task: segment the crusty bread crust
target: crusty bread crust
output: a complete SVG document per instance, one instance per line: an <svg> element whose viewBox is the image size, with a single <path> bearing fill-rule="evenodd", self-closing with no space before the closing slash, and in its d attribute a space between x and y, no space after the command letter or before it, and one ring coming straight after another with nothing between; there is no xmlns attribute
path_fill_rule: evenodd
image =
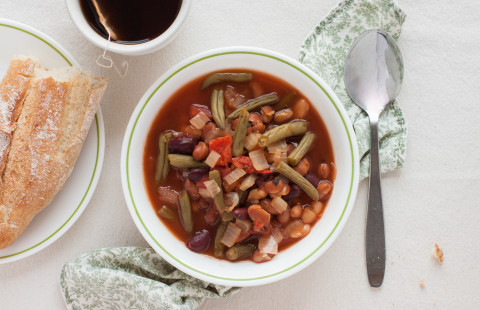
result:
<svg viewBox="0 0 480 310"><path fill-rule="evenodd" d="M32 77L36 65L36 61L30 58L22 56L14 56L5 75L0 83L0 175L4 171L11 143L11 136L15 128L16 122L22 109L24 99Z"/></svg>
<svg viewBox="0 0 480 310"><path fill-rule="evenodd" d="M100 100L107 85L107 80L95 77L77 68L70 67L49 71L40 68L36 69L24 100L22 111L11 139L11 147L0 184L0 248L4 248L12 244L27 227L35 216L49 204L64 185L71 173L98 107Z"/></svg>

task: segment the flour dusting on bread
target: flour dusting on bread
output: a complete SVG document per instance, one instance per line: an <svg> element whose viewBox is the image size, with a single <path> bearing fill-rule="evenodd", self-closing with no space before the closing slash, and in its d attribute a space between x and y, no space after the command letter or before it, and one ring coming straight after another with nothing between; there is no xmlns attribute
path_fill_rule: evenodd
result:
<svg viewBox="0 0 480 310"><path fill-rule="evenodd" d="M9 95L9 100L16 97L16 106L5 105L3 116L0 116L0 131L3 121L11 120L9 133L11 141L5 142L4 153L5 160L3 168L0 164L1 179L0 186L0 248L7 247L23 232L34 217L49 204L68 179L79 154L107 84L107 79L96 77L75 67L70 67L48 70L38 65L34 66L33 73L25 68L31 68L30 62L37 64L31 58L15 58L27 63L23 66L15 65L22 69L6 71L8 75L28 77L28 82L20 79L22 85L28 85L27 89L16 92L23 96ZM0 152L2 148L2 138L0 132ZM21 113L13 112L9 114L9 111L21 111Z"/></svg>

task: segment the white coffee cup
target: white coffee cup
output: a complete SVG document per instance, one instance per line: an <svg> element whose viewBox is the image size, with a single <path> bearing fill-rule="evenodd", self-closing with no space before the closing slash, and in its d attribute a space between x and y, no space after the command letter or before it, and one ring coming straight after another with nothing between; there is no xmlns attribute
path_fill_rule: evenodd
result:
<svg viewBox="0 0 480 310"><path fill-rule="evenodd" d="M109 51L125 55L142 55L154 52L166 46L175 38L183 24L187 16L191 4L191 0L182 0L180 9L174 21L166 31L154 39L143 43L133 44L124 44L113 42L108 43L107 39L94 30L85 17L82 11L80 0L66 0L67 9L74 23L84 36L95 45L103 49L108 45L108 49Z"/></svg>

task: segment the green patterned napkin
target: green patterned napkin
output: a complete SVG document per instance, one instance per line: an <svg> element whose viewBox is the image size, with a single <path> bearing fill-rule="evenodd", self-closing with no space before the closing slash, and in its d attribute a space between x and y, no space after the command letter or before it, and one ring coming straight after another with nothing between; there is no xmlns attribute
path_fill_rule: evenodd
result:
<svg viewBox="0 0 480 310"><path fill-rule="evenodd" d="M93 251L65 264L61 273L61 287L68 310L132 309L167 310L187 310L194 309L202 303L205 298L211 298L229 296L235 293L240 289L213 285L194 278L174 268L151 249L131 248L114 248ZM369 167L369 125L367 116L348 98L343 81L343 67L347 52L354 39L366 29L377 27L385 29L397 40L406 15L398 8L393 0L348 0L342 2L317 26L304 43L299 60L320 75L333 89L343 104L353 124L357 137L361 161L360 175L361 179L368 175ZM406 141L407 131L404 115L395 102L388 107L381 117L379 126L381 166L383 172L390 171L403 165L406 152Z"/></svg>
<svg viewBox="0 0 480 310"><path fill-rule="evenodd" d="M149 310L188 310L197 308L206 298L230 296L240 289L210 284L192 277L178 270L163 259L151 249L123 247L97 250L87 253L76 259L65 264L61 272L60 283L67 309L72 310L128 309Z"/></svg>
<svg viewBox="0 0 480 310"><path fill-rule="evenodd" d="M373 28L383 28L397 40L400 36L401 28L406 16L393 0L347 0L342 2L316 27L303 44L299 60L308 67L321 76L337 95L345 108L353 125L357 137L360 160L360 180L368 176L370 160L369 152L370 144L370 128L367 114L351 101L346 91L343 79L344 74L343 70L346 57L352 43L365 30ZM406 154L407 127L405 118L397 102L393 102L382 114L379 120L380 165L382 172L387 172L403 166Z"/></svg>

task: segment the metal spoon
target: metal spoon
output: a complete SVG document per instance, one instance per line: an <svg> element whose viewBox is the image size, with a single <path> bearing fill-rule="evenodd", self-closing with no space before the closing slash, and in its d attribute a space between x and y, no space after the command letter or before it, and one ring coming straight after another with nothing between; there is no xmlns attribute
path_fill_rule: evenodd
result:
<svg viewBox="0 0 480 310"><path fill-rule="evenodd" d="M403 78L403 63L401 54L393 38L382 29L371 29L360 35L352 45L346 60L344 72L345 87L350 98L368 114L371 128L370 172L366 234L366 260L368 277L371 287L378 287L382 284L385 272L385 238L379 162L378 124L379 116L387 105L394 101L400 90Z"/></svg>

